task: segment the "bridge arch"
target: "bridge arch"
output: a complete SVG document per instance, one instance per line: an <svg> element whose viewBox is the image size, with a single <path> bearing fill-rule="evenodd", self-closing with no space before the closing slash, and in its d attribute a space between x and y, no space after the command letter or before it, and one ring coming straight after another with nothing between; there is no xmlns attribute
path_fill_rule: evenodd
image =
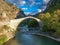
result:
<svg viewBox="0 0 60 45"><path fill-rule="evenodd" d="M39 24L37 20L30 18L28 18L26 19L21 22L20 23L18 26L18 27L22 27L27 26L30 28L32 28L37 27L35 28L39 27Z"/></svg>
<svg viewBox="0 0 60 45"><path fill-rule="evenodd" d="M41 30L42 28L42 21L40 19L33 17L30 16L22 18L18 19L15 19L10 21L11 25L9 26L13 26L11 27L17 29L18 25L23 21L30 18L36 20L38 23Z"/></svg>

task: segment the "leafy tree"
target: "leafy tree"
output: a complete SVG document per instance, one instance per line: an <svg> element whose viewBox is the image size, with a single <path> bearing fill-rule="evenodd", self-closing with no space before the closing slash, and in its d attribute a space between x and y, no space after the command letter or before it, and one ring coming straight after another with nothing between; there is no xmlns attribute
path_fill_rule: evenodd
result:
<svg viewBox="0 0 60 45"><path fill-rule="evenodd" d="M52 35L59 36L60 38L60 5L59 7L60 3L60 0L56 0L54 5L51 5L47 11L41 14L39 14L38 18L43 21L43 30L44 32L48 32L50 34L54 34Z"/></svg>

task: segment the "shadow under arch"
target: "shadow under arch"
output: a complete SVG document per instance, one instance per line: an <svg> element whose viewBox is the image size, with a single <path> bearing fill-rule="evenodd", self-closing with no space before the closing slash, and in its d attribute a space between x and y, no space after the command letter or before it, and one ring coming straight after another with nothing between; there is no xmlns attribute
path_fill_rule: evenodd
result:
<svg viewBox="0 0 60 45"><path fill-rule="evenodd" d="M29 18L27 19L26 19L21 22L20 23L18 26L19 27L21 27L25 25L28 25L28 27L32 26L33 27L39 27L39 23L34 19Z"/></svg>
<svg viewBox="0 0 60 45"><path fill-rule="evenodd" d="M38 28L39 26L41 31L42 29L42 21L40 19L33 17L25 17L27 18L23 18L23 20L18 24L17 28L17 30L19 26L20 28L21 24L25 23L26 24L25 20L26 21L27 19L28 23L30 21L34 21L32 23L38 26ZM33 26L33 25L32 24L32 26Z"/></svg>

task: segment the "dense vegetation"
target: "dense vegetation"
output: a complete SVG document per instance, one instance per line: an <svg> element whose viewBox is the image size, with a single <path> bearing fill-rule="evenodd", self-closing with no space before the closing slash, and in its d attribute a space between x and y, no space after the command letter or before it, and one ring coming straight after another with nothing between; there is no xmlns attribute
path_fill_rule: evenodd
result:
<svg viewBox="0 0 60 45"><path fill-rule="evenodd" d="M1 35L0 38L0 45L4 45L3 44L6 40L7 39L6 35Z"/></svg>
<svg viewBox="0 0 60 45"><path fill-rule="evenodd" d="M57 37L60 37L60 0L56 0L55 4L52 4L49 8L45 13L39 14L38 18L42 20L43 22L43 31L53 35Z"/></svg>

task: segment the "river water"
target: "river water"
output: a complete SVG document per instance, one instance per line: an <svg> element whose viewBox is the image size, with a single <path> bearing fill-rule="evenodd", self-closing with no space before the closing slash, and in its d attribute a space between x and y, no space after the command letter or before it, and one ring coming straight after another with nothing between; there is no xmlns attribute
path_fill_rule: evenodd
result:
<svg viewBox="0 0 60 45"><path fill-rule="evenodd" d="M15 38L9 40L5 45L60 45L60 42L58 42L49 38L43 36L37 35L26 33L20 33L20 31L18 31L18 34L17 32Z"/></svg>

